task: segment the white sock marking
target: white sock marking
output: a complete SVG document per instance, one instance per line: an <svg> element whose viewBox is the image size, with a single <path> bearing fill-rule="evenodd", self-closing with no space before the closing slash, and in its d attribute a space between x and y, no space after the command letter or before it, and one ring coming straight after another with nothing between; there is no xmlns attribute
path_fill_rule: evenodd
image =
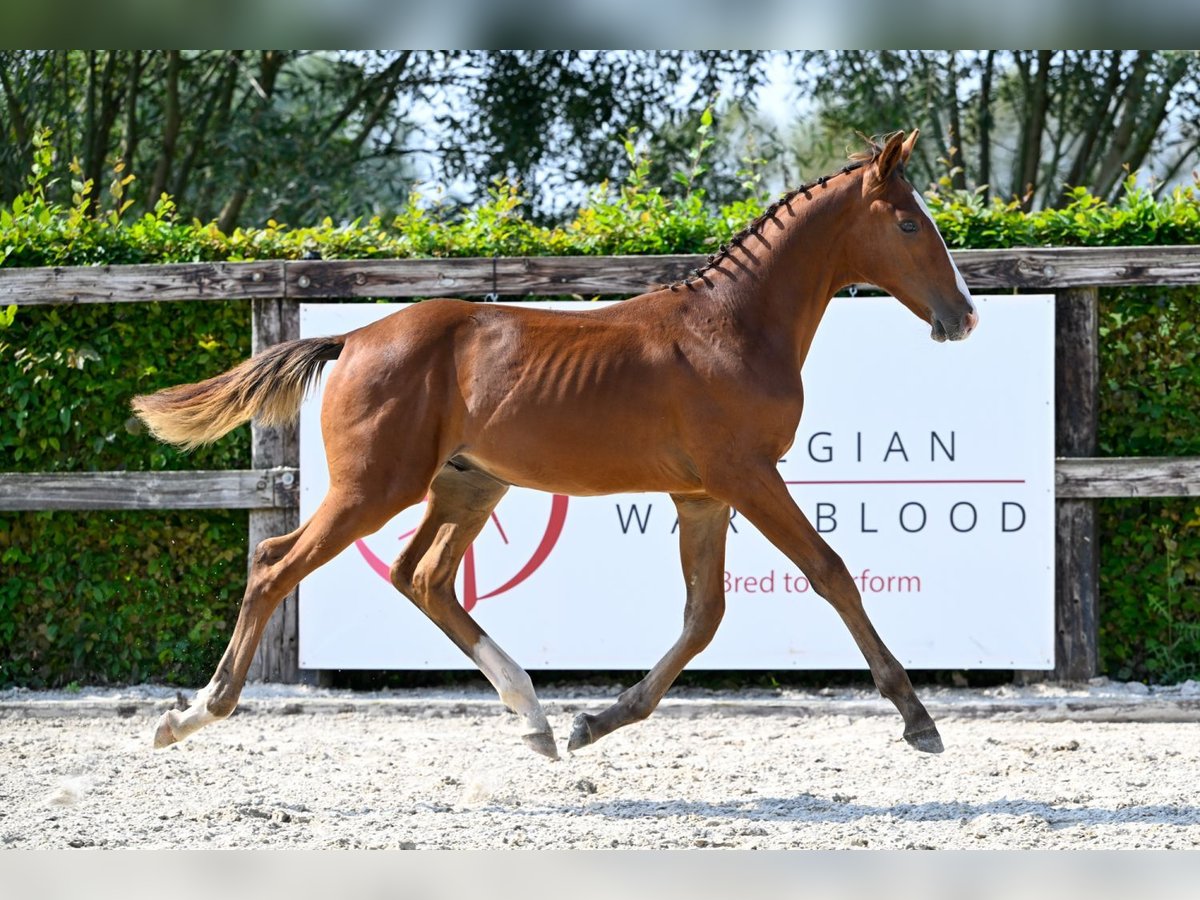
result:
<svg viewBox="0 0 1200 900"><path fill-rule="evenodd" d="M535 695L528 674L489 637L483 636L473 649L472 658L497 691L502 701L522 717L530 732L549 732L548 721Z"/></svg>
<svg viewBox="0 0 1200 900"><path fill-rule="evenodd" d="M206 687L197 692L187 710L183 711L171 710L166 713L160 721L166 721L171 732L177 741L181 741L205 726L217 720L219 718L208 710L207 704L213 689L211 681Z"/></svg>

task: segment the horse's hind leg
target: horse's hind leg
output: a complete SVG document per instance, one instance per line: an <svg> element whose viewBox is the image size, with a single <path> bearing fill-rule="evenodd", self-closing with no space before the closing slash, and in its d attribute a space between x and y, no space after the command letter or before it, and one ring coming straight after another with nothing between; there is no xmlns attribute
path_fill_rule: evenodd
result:
<svg viewBox="0 0 1200 900"><path fill-rule="evenodd" d="M495 688L506 706L522 718L524 742L537 752L552 759L559 758L554 737L528 674L480 628L457 600L454 583L461 560L508 487L485 474L474 470L461 471L446 465L431 484L427 512L412 539L391 568L391 579L395 587L423 611L459 648L471 658Z"/></svg>
<svg viewBox="0 0 1200 900"><path fill-rule="evenodd" d="M729 521L729 505L712 499L674 497L679 516L681 562L687 590L683 633L667 653L641 681L622 693L613 705L597 715L580 714L575 720L567 748L572 751L592 743L616 729L649 716L680 672L692 658L707 646L716 632L724 613L724 587L723 580L726 538Z"/></svg>
<svg viewBox="0 0 1200 900"><path fill-rule="evenodd" d="M842 560L821 537L796 504L776 468L769 465L764 467L745 466L723 481L730 488L727 498L753 525L804 572L815 591L827 600L839 614L868 663L873 679L881 694L896 706L905 721L904 738L917 750L939 753L944 747L934 722L916 695L906 671L885 646L866 614L857 585Z"/></svg>
<svg viewBox="0 0 1200 900"><path fill-rule="evenodd" d="M164 747L181 740L208 724L231 714L236 706L254 654L270 616L281 600L308 574L335 556L356 539L378 530L393 514L419 500L424 491L424 484L418 486L402 496L396 495L394 504L364 503L356 493L352 499L331 491L311 518L293 533L263 541L254 552L246 590L230 642L209 684L198 693L187 710L170 710L160 718L154 738L155 747Z"/></svg>

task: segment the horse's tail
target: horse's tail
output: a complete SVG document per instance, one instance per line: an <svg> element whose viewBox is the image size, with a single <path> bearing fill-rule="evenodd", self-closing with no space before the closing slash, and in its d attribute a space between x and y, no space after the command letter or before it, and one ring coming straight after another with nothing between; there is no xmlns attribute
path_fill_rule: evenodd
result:
<svg viewBox="0 0 1200 900"><path fill-rule="evenodd" d="M224 373L201 382L168 388L152 394L134 397L130 405L157 439L191 450L200 445L213 442L253 417L268 427L294 421L307 390L327 361L338 359L346 338L340 336L297 340L273 346Z"/></svg>

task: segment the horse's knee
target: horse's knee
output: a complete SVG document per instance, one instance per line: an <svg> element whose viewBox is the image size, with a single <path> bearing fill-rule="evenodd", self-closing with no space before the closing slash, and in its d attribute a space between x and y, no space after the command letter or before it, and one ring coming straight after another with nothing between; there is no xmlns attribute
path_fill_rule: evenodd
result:
<svg viewBox="0 0 1200 900"><path fill-rule="evenodd" d="M264 602L268 602L279 593L279 569L274 565L267 563L259 563L256 557L255 563L251 567L242 603L243 607L252 612L257 612Z"/></svg>
<svg viewBox="0 0 1200 900"><path fill-rule="evenodd" d="M852 575L840 557L832 556L831 558L804 570L814 591L836 607L840 607L847 603L862 602Z"/></svg>
<svg viewBox="0 0 1200 900"><path fill-rule="evenodd" d="M724 605L722 597L721 602L717 602L710 605L700 614L687 620L684 627L683 638L689 653L694 656L705 649L716 635L724 613Z"/></svg>

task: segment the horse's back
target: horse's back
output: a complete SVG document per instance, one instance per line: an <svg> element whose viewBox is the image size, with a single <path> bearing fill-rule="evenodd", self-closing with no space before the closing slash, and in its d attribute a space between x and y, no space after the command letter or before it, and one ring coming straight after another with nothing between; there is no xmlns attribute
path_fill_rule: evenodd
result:
<svg viewBox="0 0 1200 900"><path fill-rule="evenodd" d="M327 442L340 429L359 431L357 421L392 435L421 433L426 441L434 439L442 452L463 457L509 482L569 493L603 493L619 489L683 490L695 487L694 471L679 443L679 380L690 371L669 331L619 305L576 313L441 299L422 302L347 335L345 349L327 385L323 424Z"/></svg>

